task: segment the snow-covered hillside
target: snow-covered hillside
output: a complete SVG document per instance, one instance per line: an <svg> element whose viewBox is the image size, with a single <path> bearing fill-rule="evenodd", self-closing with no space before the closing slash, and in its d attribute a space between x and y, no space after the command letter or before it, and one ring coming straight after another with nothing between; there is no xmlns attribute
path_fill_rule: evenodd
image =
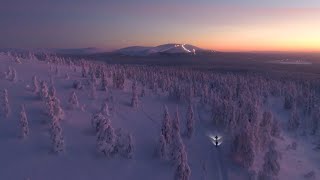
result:
<svg viewBox="0 0 320 180"><path fill-rule="evenodd" d="M204 50L195 46L187 44L163 44L165 45L161 45L154 47L148 47L136 46L128 47L114 51L114 53L126 55L135 56L144 56L161 53L176 54L196 54L198 50L199 51L204 51Z"/></svg>
<svg viewBox="0 0 320 180"><path fill-rule="evenodd" d="M260 77L203 72L183 69L136 66L110 65L92 62L63 59L51 56L40 62L35 56L25 59L3 53L0 56L0 145L0 179L11 180L69 180L106 179L121 180L125 179L140 180L169 180L184 176L191 180L216 179L246 180L252 174L281 179L316 179L320 177L320 152L315 150L319 142L319 94L294 82L285 83ZM158 52L193 48L181 45L167 50L163 47L151 48ZM217 147L212 143L211 136L220 135L223 143ZM22 105L24 105L27 121L22 121Z"/></svg>

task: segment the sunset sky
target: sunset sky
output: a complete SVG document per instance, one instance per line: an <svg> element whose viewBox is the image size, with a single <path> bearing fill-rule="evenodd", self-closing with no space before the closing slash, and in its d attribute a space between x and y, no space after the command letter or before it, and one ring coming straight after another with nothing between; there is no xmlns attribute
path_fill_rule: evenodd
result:
<svg viewBox="0 0 320 180"><path fill-rule="evenodd" d="M270 0L266 1L254 0L145 0L120 0L116 1L104 0L0 0L0 48L10 47L25 48L64 48L97 47L110 50L133 45L152 46L167 43L189 43L203 48L223 51L320 51L320 0Z"/></svg>

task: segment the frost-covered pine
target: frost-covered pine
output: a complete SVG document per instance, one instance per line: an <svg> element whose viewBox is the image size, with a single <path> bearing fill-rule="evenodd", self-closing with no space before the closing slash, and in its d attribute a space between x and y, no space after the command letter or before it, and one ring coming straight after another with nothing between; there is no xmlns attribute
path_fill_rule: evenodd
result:
<svg viewBox="0 0 320 180"><path fill-rule="evenodd" d="M16 82L18 78L18 76L16 70L17 69L12 68L12 72L11 79L9 79L13 82Z"/></svg>
<svg viewBox="0 0 320 180"><path fill-rule="evenodd" d="M311 122L312 126L311 127L311 135L313 135L317 134L318 130L319 132L320 126L320 110L319 106L316 106L313 111L312 113Z"/></svg>
<svg viewBox="0 0 320 180"><path fill-rule="evenodd" d="M300 119L299 114L295 105L294 105L291 110L291 112L288 122L288 129L293 131L298 129L298 128L300 124Z"/></svg>
<svg viewBox="0 0 320 180"><path fill-rule="evenodd" d="M195 127L194 114L193 109L191 104L189 104L187 114L187 128L186 126L187 132L187 137L190 138L191 138L194 132L194 125Z"/></svg>
<svg viewBox="0 0 320 180"><path fill-rule="evenodd" d="M90 72L90 81L92 85L96 86L97 84L97 79L94 72L93 73L93 68Z"/></svg>
<svg viewBox="0 0 320 180"><path fill-rule="evenodd" d="M97 150L99 153L103 153L105 156L110 157L114 153L116 141L116 136L114 130L110 124L110 123L108 124L104 124L99 130L97 137Z"/></svg>
<svg viewBox="0 0 320 180"><path fill-rule="evenodd" d="M246 129L244 131L236 135L233 140L231 150L232 156L234 160L242 166L246 168L250 168L252 165L254 161L255 155L253 145L253 143Z"/></svg>
<svg viewBox="0 0 320 180"><path fill-rule="evenodd" d="M272 123L271 130L271 136L279 138L277 137L280 137L281 130L280 128L280 124L278 119L274 118Z"/></svg>
<svg viewBox="0 0 320 180"><path fill-rule="evenodd" d="M110 116L109 107L107 101L104 101L101 107L101 108L100 112L109 117Z"/></svg>
<svg viewBox="0 0 320 180"><path fill-rule="evenodd" d="M34 93L38 93L39 91L39 83L37 79L37 77L35 74L32 79L33 85L33 90L32 88L33 92Z"/></svg>
<svg viewBox="0 0 320 180"><path fill-rule="evenodd" d="M54 86L50 86L49 91L49 96L53 96L51 97L56 96L56 90Z"/></svg>
<svg viewBox="0 0 320 180"><path fill-rule="evenodd" d="M19 57L15 57L15 62L19 64L21 64L22 63Z"/></svg>
<svg viewBox="0 0 320 180"><path fill-rule="evenodd" d="M84 87L81 81L77 80L76 79L73 83L73 88L76 89L80 90L84 88Z"/></svg>
<svg viewBox="0 0 320 180"><path fill-rule="evenodd" d="M161 131L163 136L164 136L166 143L167 144L171 144L172 140L172 124L169 114L167 106L164 106L164 114L163 118Z"/></svg>
<svg viewBox="0 0 320 180"><path fill-rule="evenodd" d="M168 156L168 145L166 143L165 138L161 132L160 136L159 143L157 150L157 154L161 159L166 160L167 160Z"/></svg>
<svg viewBox="0 0 320 180"><path fill-rule="evenodd" d="M175 180L189 180L191 175L191 171L189 166L187 162L187 154L183 145L182 145L180 149L179 148L178 158L176 158L176 162L177 166L175 172Z"/></svg>
<svg viewBox="0 0 320 180"><path fill-rule="evenodd" d="M180 134L180 120L178 107L176 107L175 115L172 122L172 127L173 131L179 131Z"/></svg>
<svg viewBox="0 0 320 180"><path fill-rule="evenodd" d="M64 116L64 112L62 108L61 109L60 100L55 96L50 96L52 95L48 96L47 100L46 101L47 112L50 118L51 116L51 118L55 117L59 120L62 120Z"/></svg>
<svg viewBox="0 0 320 180"><path fill-rule="evenodd" d="M132 97L131 101L131 105L133 108L137 108L138 106L139 101L137 91L136 93L136 88L133 88Z"/></svg>
<svg viewBox="0 0 320 180"><path fill-rule="evenodd" d="M101 112L99 112L94 114L93 115L91 121L92 126L97 134L103 126L106 125L110 124L110 120L109 120L108 116L105 116L107 115Z"/></svg>
<svg viewBox="0 0 320 180"><path fill-rule="evenodd" d="M141 92L140 97L144 97L145 95L145 86L142 86L142 88Z"/></svg>
<svg viewBox="0 0 320 180"><path fill-rule="evenodd" d="M65 75L65 79L68 80L70 79L69 74L67 72Z"/></svg>
<svg viewBox="0 0 320 180"><path fill-rule="evenodd" d="M62 129L60 125L59 120L55 117L53 117L51 123L51 135L52 147L52 151L55 153L60 153L64 151L65 147L65 143L64 141Z"/></svg>
<svg viewBox="0 0 320 180"><path fill-rule="evenodd" d="M108 87L107 88L108 84L107 78L105 72L102 72L101 83L101 88L103 91L107 91Z"/></svg>
<svg viewBox="0 0 320 180"><path fill-rule="evenodd" d="M68 102L69 103L69 107L72 109L75 109L79 107L79 104L77 96L74 90L71 94L71 95Z"/></svg>
<svg viewBox="0 0 320 180"><path fill-rule="evenodd" d="M29 134L29 130L27 116L25 110L25 106L23 105L21 106L20 119L21 135L22 138L24 138L28 136Z"/></svg>
<svg viewBox="0 0 320 180"><path fill-rule="evenodd" d="M83 78L87 77L87 72L86 68L84 64L82 64L82 66L81 73Z"/></svg>
<svg viewBox="0 0 320 180"><path fill-rule="evenodd" d="M10 66L9 65L8 69L5 74L6 79L9 80L11 79L13 71L12 72L12 67Z"/></svg>
<svg viewBox="0 0 320 180"><path fill-rule="evenodd" d="M263 113L262 120L260 123L259 129L260 135L259 141L260 143L260 149L263 150L266 148L269 143L271 134L272 119L273 117L271 112L270 111L266 111Z"/></svg>
<svg viewBox="0 0 320 180"><path fill-rule="evenodd" d="M266 153L264 157L264 163L262 169L259 173L259 175L258 179L276 179L278 175L280 170L280 166L279 162L280 156L279 152L275 149L275 142L273 141L271 141L267 152Z"/></svg>
<svg viewBox="0 0 320 180"><path fill-rule="evenodd" d="M54 86L54 76L52 75L50 75L49 84L49 86Z"/></svg>
<svg viewBox="0 0 320 180"><path fill-rule="evenodd" d="M91 82L90 85L91 83L90 88L90 98L92 99L96 99L97 95L96 88L95 84Z"/></svg>
<svg viewBox="0 0 320 180"><path fill-rule="evenodd" d="M8 94L8 93L7 89L4 89L3 92L2 102L2 106L3 110L2 108L3 116L6 118L8 118L11 111L9 103Z"/></svg>
<svg viewBox="0 0 320 180"><path fill-rule="evenodd" d="M131 159L133 158L134 149L134 145L132 136L130 133L128 136L128 141L124 150L124 154L126 158Z"/></svg>
<svg viewBox="0 0 320 180"><path fill-rule="evenodd" d="M40 86L39 97L42 99L40 100L45 100L48 96L48 87L45 81L41 81Z"/></svg>
<svg viewBox="0 0 320 180"><path fill-rule="evenodd" d="M55 75L58 76L59 76L59 69L57 65L55 68Z"/></svg>

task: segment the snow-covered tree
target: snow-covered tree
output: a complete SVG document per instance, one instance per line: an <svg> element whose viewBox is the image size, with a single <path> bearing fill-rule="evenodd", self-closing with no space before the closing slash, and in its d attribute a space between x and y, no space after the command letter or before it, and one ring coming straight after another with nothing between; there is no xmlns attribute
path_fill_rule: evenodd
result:
<svg viewBox="0 0 320 180"><path fill-rule="evenodd" d="M52 149L54 153L60 153L64 151L65 147L65 143L64 141L62 129L60 125L59 120L55 117L53 117L51 123L51 129L50 127L51 133Z"/></svg>
<svg viewBox="0 0 320 180"><path fill-rule="evenodd" d="M260 147L262 150L266 148L269 143L271 134L272 119L273 117L271 112L269 111L265 111L263 114L262 119L260 123L259 129L260 135L259 139L260 145Z"/></svg>
<svg viewBox="0 0 320 180"><path fill-rule="evenodd" d="M79 104L77 96L75 92L76 91L72 91L71 95L68 102L69 103L69 107L72 109L74 109L79 107Z"/></svg>
<svg viewBox="0 0 320 180"><path fill-rule="evenodd" d="M37 77L35 74L32 79L33 83L33 89L32 87L33 93L38 93L39 91L39 84L37 78Z"/></svg>
<svg viewBox="0 0 320 180"><path fill-rule="evenodd" d="M97 150L99 153L103 153L105 156L109 157L113 155L115 148L116 140L116 136L114 130L111 125L110 123L108 124L104 124L99 130L97 136Z"/></svg>
<svg viewBox="0 0 320 180"><path fill-rule="evenodd" d="M101 83L101 88L103 91L107 91L108 87L107 88L108 84L107 78L105 72L102 72Z"/></svg>
<svg viewBox="0 0 320 180"><path fill-rule="evenodd" d="M180 134L180 120L178 107L176 107L175 115L172 122L172 127L173 131L178 131Z"/></svg>
<svg viewBox="0 0 320 180"><path fill-rule="evenodd" d="M12 68L12 72L11 79L9 79L13 82L16 82L18 78L18 77L16 69Z"/></svg>
<svg viewBox="0 0 320 180"><path fill-rule="evenodd" d="M56 96L56 90L54 86L50 86L49 90L49 94L48 92L49 96L53 96L51 97Z"/></svg>
<svg viewBox="0 0 320 180"><path fill-rule="evenodd" d="M104 101L101 107L100 112L107 116L108 118L110 116L109 107L107 101Z"/></svg>
<svg viewBox="0 0 320 180"><path fill-rule="evenodd" d="M45 100L48 96L48 87L45 81L41 81L40 86L39 97L42 99L40 100Z"/></svg>
<svg viewBox="0 0 320 180"><path fill-rule="evenodd" d="M82 81L76 80L73 82L73 88L75 89L79 89L77 90L83 89L83 86L81 82Z"/></svg>
<svg viewBox="0 0 320 180"><path fill-rule="evenodd" d="M51 95L47 97L46 102L47 112L50 118L51 116L51 118L55 117L59 120L62 120L64 116L64 112L62 108L61 109L60 101L57 97L53 95L52 97Z"/></svg>
<svg viewBox="0 0 320 180"><path fill-rule="evenodd" d="M298 129L298 128L300 124L300 119L299 114L297 110L296 106L293 106L291 110L291 112L288 122L288 129L293 131Z"/></svg>
<svg viewBox="0 0 320 180"><path fill-rule="evenodd" d="M90 87L90 98L92 99L96 99L97 95L96 89L96 85L95 84L91 82Z"/></svg>
<svg viewBox="0 0 320 180"><path fill-rule="evenodd" d="M140 97L144 97L145 95L145 86L142 86L142 88L141 92Z"/></svg>
<svg viewBox="0 0 320 180"><path fill-rule="evenodd" d="M247 131L243 131L235 136L232 143L231 151L233 159L242 166L246 168L250 168L252 165L254 161L255 154L254 152L253 143Z"/></svg>
<svg viewBox="0 0 320 180"><path fill-rule="evenodd" d="M109 120L108 116L105 116L107 115L101 112L97 112L92 115L91 123L93 128L94 128L95 132L98 133L99 131L104 125L109 124L110 124L110 120Z"/></svg>
<svg viewBox="0 0 320 180"><path fill-rule="evenodd" d="M159 143L157 150L157 154L161 159L166 160L167 160L168 156L168 146L166 142L165 138L161 132L160 136Z"/></svg>
<svg viewBox="0 0 320 180"><path fill-rule="evenodd" d="M87 72L86 68L84 64L82 64L82 71L81 69L82 76L83 78L87 77Z"/></svg>
<svg viewBox="0 0 320 180"><path fill-rule="evenodd" d="M178 156L180 157L176 158L176 162L177 166L175 172L175 180L189 180L191 175L191 171L187 161L187 154L183 145L182 145L180 149L179 148Z"/></svg>
<svg viewBox="0 0 320 180"><path fill-rule="evenodd" d="M124 150L124 154L126 158L131 159L133 158L134 148L133 138L131 134L129 134L127 139L127 143Z"/></svg>
<svg viewBox="0 0 320 180"><path fill-rule="evenodd" d="M8 93L7 89L4 89L3 91L2 104L2 108L3 116L6 118L8 118L11 111L9 103Z"/></svg>
<svg viewBox="0 0 320 180"><path fill-rule="evenodd" d="M188 138L191 138L194 132L194 125L195 127L194 123L195 125L194 114L193 109L191 104L189 104L187 114L187 126L186 124L187 133L186 133Z"/></svg>
<svg viewBox="0 0 320 180"><path fill-rule="evenodd" d="M13 71L11 66L9 66L7 72L6 70L5 76L7 80L11 80L12 78Z"/></svg>
<svg viewBox="0 0 320 180"><path fill-rule="evenodd" d="M138 106L139 101L138 96L136 89L137 88L133 88L132 97L131 101L131 105L133 108L137 108Z"/></svg>
<svg viewBox="0 0 320 180"><path fill-rule="evenodd" d="M58 76L59 76L59 69L57 65L55 68L55 75Z"/></svg>
<svg viewBox="0 0 320 180"><path fill-rule="evenodd" d="M166 143L167 144L171 144L172 140L172 124L169 114L167 106L164 106L164 114L163 118L161 131L163 136L164 136Z"/></svg>
<svg viewBox="0 0 320 180"><path fill-rule="evenodd" d="M21 107L20 117L20 121L21 133L20 133L22 138L24 138L28 136L29 134L29 129L27 116L25 111L25 107L23 104Z"/></svg>
<svg viewBox="0 0 320 180"><path fill-rule="evenodd" d="M275 118L274 118L272 122L271 132L271 136L279 138L277 137L280 137L281 130L279 120Z"/></svg>
<svg viewBox="0 0 320 180"><path fill-rule="evenodd" d="M264 157L264 161L262 169L259 173L259 175L258 179L263 179L261 180L268 179L276 179L278 174L279 174L280 169L280 165L279 162L280 156L279 152L275 149L275 142L273 141L271 141L267 152L266 153Z"/></svg>
<svg viewBox="0 0 320 180"><path fill-rule="evenodd" d="M65 79L68 80L70 79L69 73L66 73L65 75Z"/></svg>
<svg viewBox="0 0 320 180"><path fill-rule="evenodd" d="M311 122L311 135L313 135L317 134L318 130L319 132L320 126L320 109L317 105L317 107L315 107L312 113Z"/></svg>

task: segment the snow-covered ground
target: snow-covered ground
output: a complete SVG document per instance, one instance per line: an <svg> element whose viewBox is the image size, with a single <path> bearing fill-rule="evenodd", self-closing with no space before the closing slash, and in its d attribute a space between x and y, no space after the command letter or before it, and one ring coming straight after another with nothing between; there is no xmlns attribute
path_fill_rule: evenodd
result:
<svg viewBox="0 0 320 180"><path fill-rule="evenodd" d="M187 104L173 101L160 94L156 95L147 89L146 96L140 98L139 107L133 109L130 105L132 93L131 88L132 84L131 80L126 80L124 90L115 89L111 85L107 92L97 90L97 98L93 100L89 97L90 89L76 90L80 106L85 107L72 110L68 108L68 100L71 94L73 81L81 79L81 67L78 66L76 72L63 65L59 65L59 75L55 75L47 62L27 59L21 59L21 63L16 62L6 55L0 55L0 72L4 72L10 66L16 69L18 77L16 82L9 81L4 78L0 79L0 90L7 89L11 111L8 118L0 117L0 180L24 180L28 178L32 180L85 180L90 179L99 180L105 179L120 180L124 179L147 180L159 180L174 179L175 166L172 162L161 160L154 155L160 134L163 115L163 106L167 105L172 118L177 105L179 108L180 128L183 135L186 129L186 122ZM195 132L191 140L182 135L188 156L188 163L191 168L191 180L210 179L248 179L248 173L232 161L227 150L227 140L221 144L218 148L213 145L207 135L215 131L210 118L210 112L197 105L194 109L195 113ZM304 174L313 171L318 179L320 175L320 153L313 150L315 138L307 136L293 135L285 130L282 133L282 139L277 139L277 147L283 156L280 161L281 167L278 179L286 179L299 180L304 178ZM92 113L98 111L106 98L114 97L114 102L108 102L111 110L111 124L115 129L120 128L124 131L132 134L134 141L134 152L132 160L118 155L108 158L96 152L96 135L93 130L91 124ZM65 143L65 152L57 154L51 152L51 145L49 125L49 119L45 113L43 102L31 91L32 78L35 74L39 80L51 81L49 76L53 76L58 98L65 113L65 117L61 122ZM25 104L29 125L30 135L22 140L19 136L20 105ZM272 99L266 108L271 109L275 116L281 121L287 121L289 114L282 109L283 102L278 99ZM297 142L297 150L291 150L286 147L293 142ZM263 155L261 155L256 162L257 166L261 166ZM64 78L67 72L71 79ZM108 83L112 85L112 80L108 78ZM224 133L223 137L228 137L228 133Z"/></svg>

